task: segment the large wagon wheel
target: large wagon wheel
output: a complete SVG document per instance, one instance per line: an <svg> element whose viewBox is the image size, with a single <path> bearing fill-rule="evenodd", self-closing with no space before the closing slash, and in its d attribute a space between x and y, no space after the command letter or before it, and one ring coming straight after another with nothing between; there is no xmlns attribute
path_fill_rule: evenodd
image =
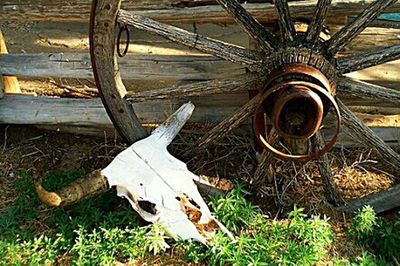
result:
<svg viewBox="0 0 400 266"><path fill-rule="evenodd" d="M265 149L261 162L270 154L282 159L307 160L318 158L320 172L324 177L333 203L340 204L329 176L330 172L325 154L335 143L341 122L355 133L366 146L376 150L390 164L396 169L400 169L400 155L393 150L349 110L336 95L336 91L361 97L380 99L400 106L400 92L391 89L344 77L344 74L380 64L400 58L400 45L395 45L368 53L339 59L334 57L359 34L387 7L397 0L378 0L372 3L352 21L327 40L320 37L331 0L318 0L315 11L306 31L301 32L296 29L290 14L287 0L274 0L278 14L280 30L279 37L272 34L254 18L235 0L216 0L238 22L258 46L258 50L250 50L199 35L120 9L121 0L93 0L90 27L90 49L95 79L105 106L118 132L128 143L132 143L146 136L146 132L142 127L130 103L180 97L196 96L258 89L258 94L233 114L226 118L204 136L198 144L203 147L220 139L253 115L256 136ZM119 73L116 51L115 31L117 24L129 26L161 36L172 41L247 67L249 72L240 76L219 80L214 80L174 86L158 90L132 93L126 91ZM301 143L313 139L314 147L311 152L299 153L286 153L268 142L267 133L262 122L265 117L269 118L274 129L272 134L289 142ZM337 122L336 134L325 144L320 136L321 129L325 117L330 110L334 112Z"/></svg>

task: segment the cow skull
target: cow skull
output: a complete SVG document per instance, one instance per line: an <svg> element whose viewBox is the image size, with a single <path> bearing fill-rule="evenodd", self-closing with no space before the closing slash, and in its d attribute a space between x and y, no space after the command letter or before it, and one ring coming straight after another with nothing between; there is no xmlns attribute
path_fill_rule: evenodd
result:
<svg viewBox="0 0 400 266"><path fill-rule="evenodd" d="M215 231L223 231L233 240L233 235L213 216L200 194L195 183L203 183L202 179L188 170L186 164L174 157L168 152L167 147L172 141L192 114L195 106L191 103L187 103L182 106L148 137L133 144L116 156L112 162L103 170L92 173L88 179L76 181L72 191L66 189L60 192L47 192L41 186L37 186L37 191L42 201L53 206L66 205L66 201L71 201L71 193L78 195L92 194L104 190L108 183L109 187L116 187L118 195L127 199L138 214L145 220L152 223L157 222L161 224L169 235L176 239L183 240L193 239L206 244ZM83 182L91 182L89 186L85 186Z"/></svg>

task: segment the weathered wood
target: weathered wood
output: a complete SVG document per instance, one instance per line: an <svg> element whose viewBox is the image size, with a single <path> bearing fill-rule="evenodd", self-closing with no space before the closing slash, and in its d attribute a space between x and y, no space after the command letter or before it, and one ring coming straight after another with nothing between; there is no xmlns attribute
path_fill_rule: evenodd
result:
<svg viewBox="0 0 400 266"><path fill-rule="evenodd" d="M259 93L254 97L250 100L237 111L233 115L228 116L211 130L206 133L198 143L197 147L205 147L210 144L214 143L224 137L240 125L247 119L254 114L258 105L259 105L263 98L263 94Z"/></svg>
<svg viewBox="0 0 400 266"><path fill-rule="evenodd" d="M21 93L20 87L17 78L13 76L1 76L5 74L1 70L0 73L0 79L2 79L2 85L3 93ZM8 52L3 34L2 33L1 28L0 31L0 54L8 54ZM1 94L0 97L1 99Z"/></svg>
<svg viewBox="0 0 400 266"><path fill-rule="evenodd" d="M343 122L359 139L363 143L370 148L378 151L381 157L385 159L388 164L392 165L396 169L400 169L400 155L393 150L368 127L358 118L357 118L353 112L338 99L337 100L338 106L339 106L342 117Z"/></svg>
<svg viewBox="0 0 400 266"><path fill-rule="evenodd" d="M392 115L375 115L355 112L356 116L361 120L363 121L363 123L370 127L382 126L389 127L399 127L399 133L400 131L400 114Z"/></svg>
<svg viewBox="0 0 400 266"><path fill-rule="evenodd" d="M400 106L400 91L395 90L376 85L369 83L360 81L345 77L340 79L338 83L338 91L341 95L346 96L352 95L358 97L369 99L373 99L377 100L378 99L383 102L387 102L395 104L396 106Z"/></svg>
<svg viewBox="0 0 400 266"><path fill-rule="evenodd" d="M228 13L232 15L235 20L240 24L249 35L252 39L256 41L258 45L264 52L269 53L274 50L278 49L278 43L274 36L269 32L253 17L247 12L245 8L242 7L237 0L216 0Z"/></svg>
<svg viewBox="0 0 400 266"><path fill-rule="evenodd" d="M278 14L278 19L280 28L282 35L283 43L289 43L294 41L296 37L296 33L292 19L289 11L288 0L274 0L275 6L277 10Z"/></svg>
<svg viewBox="0 0 400 266"><path fill-rule="evenodd" d="M359 210L363 207L368 205L372 207L377 214L396 208L400 207L400 196L399 198L400 190L400 185L395 185L395 186L383 191L368 195L364 197L351 201L345 205L338 208L339 211L350 213L354 213Z"/></svg>
<svg viewBox="0 0 400 266"><path fill-rule="evenodd" d="M198 96L214 94L219 94L250 90L262 86L263 80L261 77L255 74L248 73L230 79L206 81L180 85L175 85L171 87L155 90L139 92L127 92L125 98L127 101L132 103L175 98L176 97L183 98L181 97Z"/></svg>
<svg viewBox="0 0 400 266"><path fill-rule="evenodd" d="M50 1L50 0L38 2L33 0L28 0L21 2L17 0L0 3L0 19L6 21L19 21L23 20L36 21L88 21L91 3L91 0L58 0ZM167 1L162 0L153 1L147 0L145 1L123 1L123 8L130 11L134 11L138 15L148 16L159 21L171 23L191 23L195 22L202 23L233 23L234 19L225 12L220 6L214 5L191 7L187 7L184 5L174 4L175 0ZM334 18L351 15L354 15L374 1L375 0L332 0L332 2L328 16ZM277 19L277 14L274 5L270 3L250 3L241 5L260 22L267 22ZM294 1L289 3L291 13L299 17L308 17L312 16L316 2L315 0L307 0L305 1ZM400 5L399 1L385 10L388 12L398 12ZM172 4L165 4L165 2L171 2Z"/></svg>
<svg viewBox="0 0 400 266"><path fill-rule="evenodd" d="M96 98L92 99L88 99L44 97L38 97L23 95L15 95L7 94L0 102L0 123L5 124L23 124L52 125L71 125L85 127L110 128L112 124L108 116L100 99ZM191 118L190 122L195 123L218 123L225 117L231 114L247 101L248 97L248 93L234 93L234 94L184 98L180 99L146 102L132 104L142 124L156 124L165 120L166 116L178 108L183 103L189 100L195 104L196 110Z"/></svg>
<svg viewBox="0 0 400 266"><path fill-rule="evenodd" d="M320 174L322 178L322 182L324 189L326 198L329 203L335 206L342 205L344 202L336 186L331 168L331 166L327 152L316 160ZM325 145L324 139L319 131L313 139L313 152L317 152L322 149Z"/></svg>
<svg viewBox="0 0 400 266"><path fill-rule="evenodd" d="M264 149L263 150L259 159L258 164L253 176L254 176L254 180L253 185L258 186L267 183L271 183L273 180L274 171L272 165L271 165L275 158L272 155L268 150ZM279 141L279 137L275 130L272 127L272 129L268 136L268 142L273 146Z"/></svg>
<svg viewBox="0 0 400 266"><path fill-rule="evenodd" d="M227 77L227 72L230 75L237 75L245 72L245 68L243 67L212 56L180 56L158 55L127 55L117 60L123 80L165 80L169 79L180 80L204 80L222 78ZM30 77L52 77L75 78L94 78L89 55L77 53L41 53L39 54L16 54L0 55L0 72L6 75L12 75Z"/></svg>
<svg viewBox="0 0 400 266"><path fill-rule="evenodd" d="M331 39L327 43L327 51L331 54L335 54L341 50L353 40L362 31L387 7L395 3L398 0L377 0L372 3L353 21L344 27L338 32L333 35Z"/></svg>
<svg viewBox="0 0 400 266"><path fill-rule="evenodd" d="M90 22L90 32L89 36L90 44L90 52L95 80L103 101L108 113L121 137L130 144L147 136L147 132L142 127L138 119L133 110L132 106L124 100L126 90L121 78L116 59L115 36L116 21L117 13L120 7L120 0L97 0L93 4L92 14Z"/></svg>
<svg viewBox="0 0 400 266"><path fill-rule="evenodd" d="M104 136L104 131L109 136L114 136L115 134L113 126L108 116L100 99L79 99L44 97L37 97L26 95L13 95L7 94L4 98L0 100L0 124L6 124L39 125L48 129L58 130L64 132L75 133L89 135ZM217 95L169 100L146 102L133 104L134 109L143 125L152 125L157 124L165 120L166 116L171 113L183 103L190 100L195 104L196 109L189 123L210 123L215 124L220 122L223 118L231 115L247 102L248 98L248 92L222 95ZM380 122L374 123L375 119L386 119L379 115L369 115L369 116L357 114L365 123L377 126L372 128L375 133L388 144L396 146L399 146L400 127L392 121L389 128L385 124ZM359 140L345 134L341 134L338 145L360 145ZM335 129L327 128L324 135L328 140L333 133ZM250 125L249 121L245 121L244 125Z"/></svg>
<svg viewBox="0 0 400 266"><path fill-rule="evenodd" d="M202 36L176 27L161 23L145 17L137 15L127 11L120 10L118 14L118 22L127 25L155 34L159 35L167 39L175 42L203 52L209 54L222 58L229 61L250 66L250 67L261 63L262 59L258 53L254 51L249 51L240 47Z"/></svg>
<svg viewBox="0 0 400 266"><path fill-rule="evenodd" d="M308 27L306 35L306 41L311 44L314 44L319 38L322 29L324 25L328 9L330 4L332 0L318 0L317 5L316 5L313 17Z"/></svg>
<svg viewBox="0 0 400 266"><path fill-rule="evenodd" d="M0 98L1 100L4 96L4 85L3 78L1 76L1 70L0 72Z"/></svg>
<svg viewBox="0 0 400 266"><path fill-rule="evenodd" d="M400 45L394 45L392 46L386 47L377 51L372 52L339 59L336 66L339 73L343 74L359 70L378 65L395 60L400 59Z"/></svg>

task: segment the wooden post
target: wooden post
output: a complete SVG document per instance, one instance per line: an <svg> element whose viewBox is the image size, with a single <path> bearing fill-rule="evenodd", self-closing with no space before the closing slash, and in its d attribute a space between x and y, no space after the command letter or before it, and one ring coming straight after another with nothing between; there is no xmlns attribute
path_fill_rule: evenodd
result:
<svg viewBox="0 0 400 266"><path fill-rule="evenodd" d="M2 79L3 86L2 87L0 82L0 98L2 98L5 92L6 93L21 93L21 92L17 78L13 76L3 76ZM5 42L5 40L1 30L0 31L0 54L7 54L8 52Z"/></svg>

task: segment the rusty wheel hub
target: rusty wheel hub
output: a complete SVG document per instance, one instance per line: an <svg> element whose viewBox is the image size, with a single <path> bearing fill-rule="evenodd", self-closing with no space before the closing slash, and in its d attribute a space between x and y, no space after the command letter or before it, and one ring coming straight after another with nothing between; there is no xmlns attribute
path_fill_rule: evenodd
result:
<svg viewBox="0 0 400 266"><path fill-rule="evenodd" d="M264 87L261 92L264 93L264 99L258 108L254 120L254 131L259 142L276 157L282 159L286 159L303 161L313 159L322 155L330 149L336 141L338 136L340 125L340 114L334 98L336 91L336 79L333 68L329 62L317 54L312 54L308 49L300 48L296 49L288 48L276 54L268 66L273 66L272 71L268 72L268 78ZM274 129L278 136L285 140L293 140L305 142L314 136L321 128L323 124L323 120L332 108L336 116L337 123L335 135L326 145L323 149L310 154L289 154L278 150L268 143L265 136L269 134L265 122L266 117Z"/></svg>

